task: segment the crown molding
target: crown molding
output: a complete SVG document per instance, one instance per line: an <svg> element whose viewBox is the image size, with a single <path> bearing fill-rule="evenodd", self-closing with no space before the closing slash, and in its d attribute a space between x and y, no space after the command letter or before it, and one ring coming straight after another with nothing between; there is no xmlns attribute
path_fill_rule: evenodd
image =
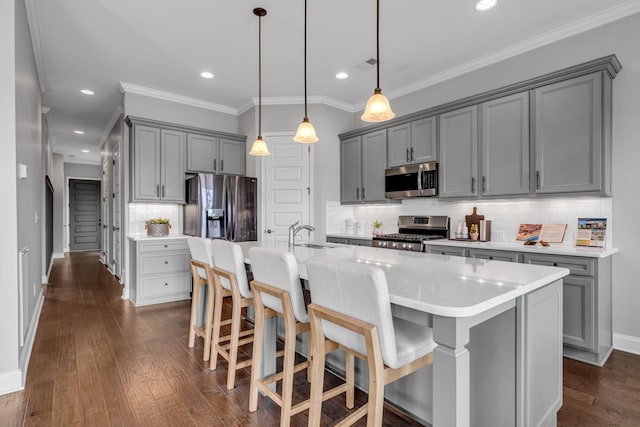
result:
<svg viewBox="0 0 640 427"><path fill-rule="evenodd" d="M185 96L168 92L128 83L120 81L119 88L122 93L131 93L164 100L204 109L239 116L238 109L224 105L210 102L195 98Z"/></svg>
<svg viewBox="0 0 640 427"><path fill-rule="evenodd" d="M309 96L307 100L307 104L321 104L345 111L351 113L355 113L357 111L357 106L329 97L317 95L319 96ZM304 104L304 97L300 96L289 96L287 97L263 97L262 102L262 106L287 105L300 105ZM258 105L258 97L252 97L249 101L241 106L238 110L239 114L242 114L254 107Z"/></svg>
<svg viewBox="0 0 640 427"><path fill-rule="evenodd" d="M100 139L99 140L98 147L102 149L102 148L106 142L111 131L118 119L123 112L122 106L118 105L114 111L105 128Z"/></svg>
<svg viewBox="0 0 640 427"><path fill-rule="evenodd" d="M487 55L479 57L464 63L397 89L388 91L386 95L391 99L397 98L459 76L485 67L552 43L612 22L634 14L640 12L640 0L631 0L623 4L606 10L597 14L586 17L540 35L510 46ZM357 105L356 112L364 109L366 101Z"/></svg>
<svg viewBox="0 0 640 427"><path fill-rule="evenodd" d="M45 63L42 46L42 41L37 8L37 0L25 0L25 5L28 24L30 32L36 67L40 88L40 92L43 93L46 91L46 87L44 77L46 74Z"/></svg>
<svg viewBox="0 0 640 427"><path fill-rule="evenodd" d="M101 166L101 162L100 158L97 160L88 160L80 159L73 157L69 157L69 155L67 154L63 154L63 163L72 164L88 165Z"/></svg>

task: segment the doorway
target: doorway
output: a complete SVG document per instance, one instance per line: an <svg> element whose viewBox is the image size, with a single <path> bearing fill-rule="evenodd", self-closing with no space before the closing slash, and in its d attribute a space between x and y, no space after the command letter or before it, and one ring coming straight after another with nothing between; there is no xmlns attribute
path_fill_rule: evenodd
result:
<svg viewBox="0 0 640 427"><path fill-rule="evenodd" d="M264 159L261 182L263 214L263 238L280 242L288 242L288 227L298 220L302 224L308 224L312 221L311 176L311 147L307 144L300 144L292 141L293 134L268 136L268 144L271 155ZM304 232L308 234L304 237L309 238L309 231Z"/></svg>
<svg viewBox="0 0 640 427"><path fill-rule="evenodd" d="M69 179L69 251L78 251L101 250L101 204L100 200L101 192L101 188L100 181L92 180L87 180Z"/></svg>

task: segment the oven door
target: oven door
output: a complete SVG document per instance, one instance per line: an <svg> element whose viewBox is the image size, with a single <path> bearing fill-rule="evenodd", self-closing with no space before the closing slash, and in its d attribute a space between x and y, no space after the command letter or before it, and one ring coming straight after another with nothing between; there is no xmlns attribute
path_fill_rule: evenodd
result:
<svg viewBox="0 0 640 427"><path fill-rule="evenodd" d="M422 186L421 173L421 165L408 165L410 166L405 166L387 169L385 172L385 197L389 199L403 199L413 197L417 197L421 195Z"/></svg>

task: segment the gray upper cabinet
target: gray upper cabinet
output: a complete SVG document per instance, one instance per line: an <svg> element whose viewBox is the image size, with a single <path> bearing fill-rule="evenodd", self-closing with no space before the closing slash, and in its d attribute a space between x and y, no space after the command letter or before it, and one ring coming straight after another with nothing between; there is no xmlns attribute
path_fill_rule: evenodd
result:
<svg viewBox="0 0 640 427"><path fill-rule="evenodd" d="M361 203L387 201L384 196L385 172L387 161L387 138L386 129L341 141L341 203Z"/></svg>
<svg viewBox="0 0 640 427"><path fill-rule="evenodd" d="M212 173L216 172L219 138L210 136L194 134L187 134L187 170L191 172L208 172Z"/></svg>
<svg viewBox="0 0 640 427"><path fill-rule="evenodd" d="M553 193L604 192L603 171L603 134L602 130L603 108L603 73L596 73L541 87L533 91L535 103L535 173L531 175L536 194ZM605 101L610 103L610 98Z"/></svg>
<svg viewBox="0 0 640 427"><path fill-rule="evenodd" d="M218 172L224 174L239 175L244 176L246 172L246 158L245 154L246 148L245 142L226 138L220 138L219 150L220 164Z"/></svg>
<svg viewBox="0 0 640 427"><path fill-rule="evenodd" d="M132 163L131 184L133 190L131 196L132 201L159 201L184 202L185 145L185 132L166 130L144 125L133 125L133 139L131 143Z"/></svg>
<svg viewBox="0 0 640 427"><path fill-rule="evenodd" d="M161 189L160 199L164 201L171 201L180 203L184 203L185 199L185 186L184 182L185 178L185 144L186 134L183 132L162 129L161 132L161 165L160 169L161 179L160 183Z"/></svg>
<svg viewBox="0 0 640 427"><path fill-rule="evenodd" d="M360 195L361 189L362 165L361 142L361 136L356 137L341 141L341 203L356 203L361 201Z"/></svg>
<svg viewBox="0 0 640 427"><path fill-rule="evenodd" d="M530 190L529 186L530 168L529 121L529 93L525 92L490 101L481 104L481 174L479 181L481 196L528 195Z"/></svg>
<svg viewBox="0 0 640 427"><path fill-rule="evenodd" d="M478 196L477 174L478 162L478 107L475 105L441 114L439 118L440 187L439 192L441 198L449 198Z"/></svg>
<svg viewBox="0 0 640 427"><path fill-rule="evenodd" d="M437 151L437 136L436 117L434 116L392 127L387 130L388 143L387 154L387 159L388 167L395 167L415 163L423 163L437 160L436 149Z"/></svg>

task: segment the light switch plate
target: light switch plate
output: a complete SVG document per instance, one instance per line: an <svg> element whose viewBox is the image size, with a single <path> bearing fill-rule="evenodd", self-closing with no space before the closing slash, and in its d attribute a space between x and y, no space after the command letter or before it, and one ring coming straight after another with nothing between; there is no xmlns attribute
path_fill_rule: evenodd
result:
<svg viewBox="0 0 640 427"><path fill-rule="evenodd" d="M24 164L20 163L18 166L18 175L19 179L26 179L28 175L28 168L26 164Z"/></svg>

